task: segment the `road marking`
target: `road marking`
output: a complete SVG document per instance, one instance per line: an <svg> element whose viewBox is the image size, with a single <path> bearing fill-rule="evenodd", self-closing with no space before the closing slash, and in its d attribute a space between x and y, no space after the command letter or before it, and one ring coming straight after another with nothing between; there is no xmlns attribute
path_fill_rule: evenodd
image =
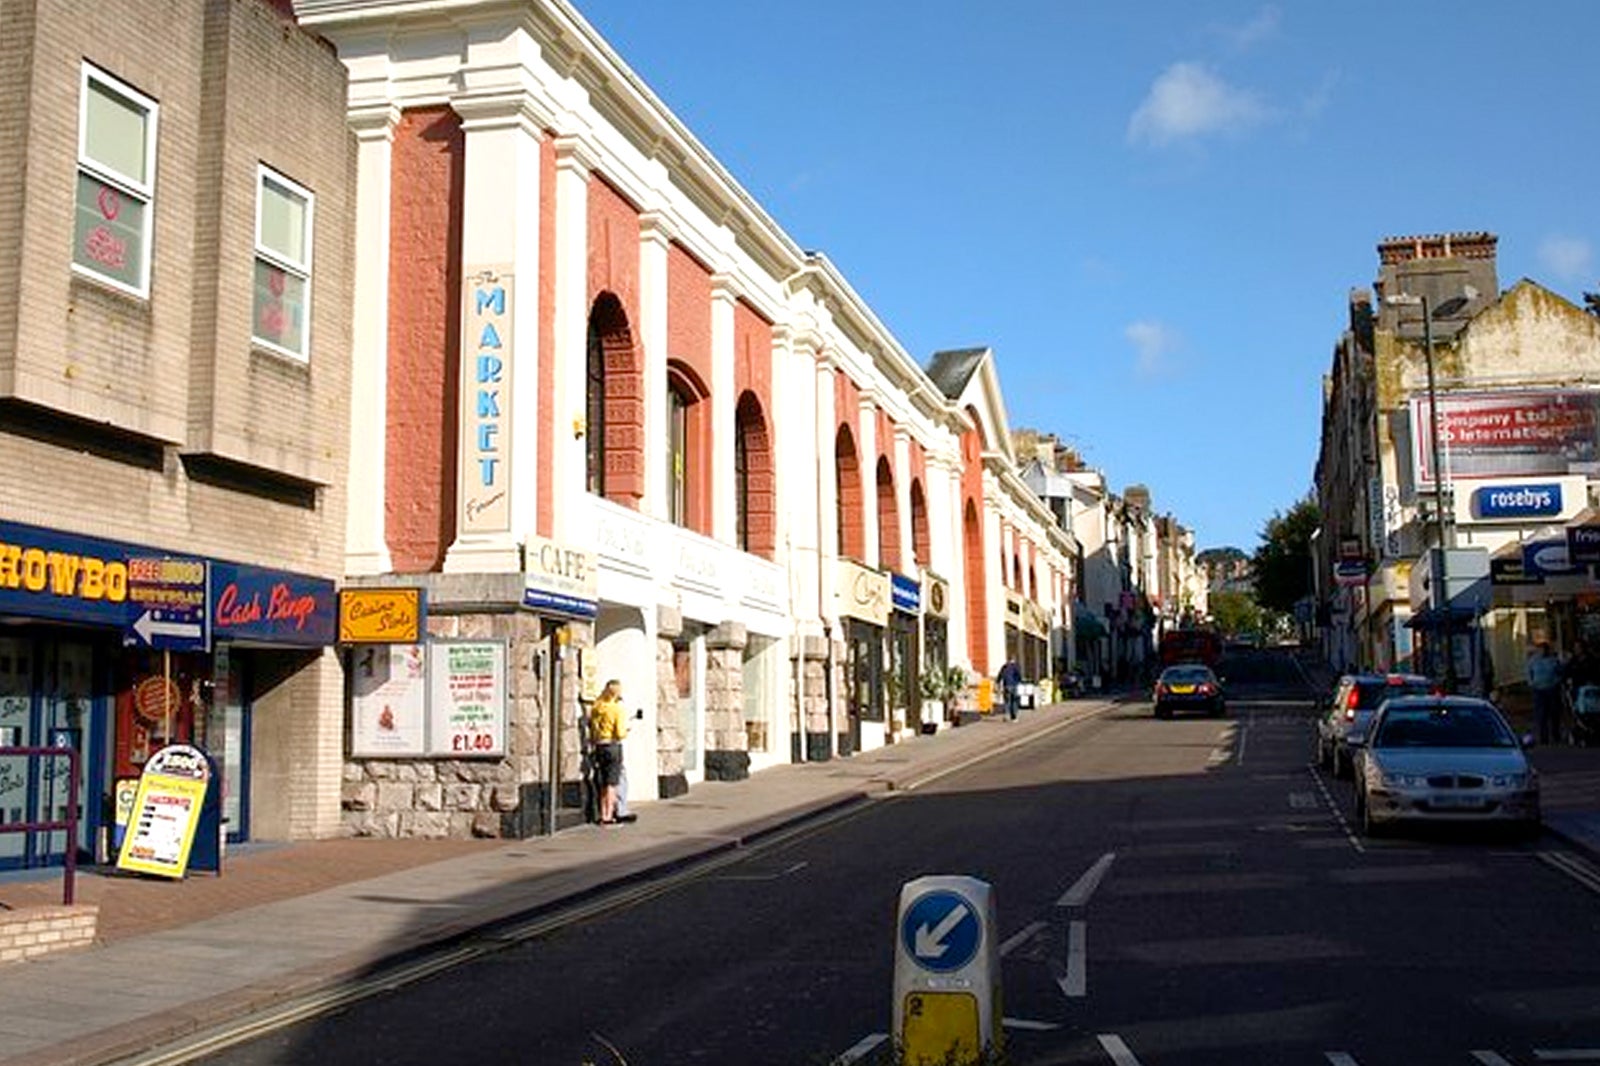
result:
<svg viewBox="0 0 1600 1066"><path fill-rule="evenodd" d="M1536 854L1540 861L1565 874L1592 892L1600 894L1600 869L1584 859L1564 852L1552 851L1541 851Z"/></svg>
<svg viewBox="0 0 1600 1066"><path fill-rule="evenodd" d="M1485 1066L1513 1066L1508 1060L1494 1051L1484 1050L1476 1050L1471 1053L1473 1058Z"/></svg>
<svg viewBox="0 0 1600 1066"><path fill-rule="evenodd" d="M1119 1036L1112 1034L1099 1034L1097 1039L1101 1046L1118 1066L1140 1066L1140 1062Z"/></svg>
<svg viewBox="0 0 1600 1066"><path fill-rule="evenodd" d="M1071 921L1069 925L1069 940L1065 974L1057 979L1058 986L1068 998L1083 998L1086 994L1086 923L1082 921Z"/></svg>
<svg viewBox="0 0 1600 1066"><path fill-rule="evenodd" d="M1249 725L1253 718L1246 716L1238 728L1238 748L1236 760L1237 764L1242 766L1244 762L1246 746L1249 734Z"/></svg>
<svg viewBox="0 0 1600 1066"><path fill-rule="evenodd" d="M1041 921L1032 923L1016 933L1000 945L999 952L1003 958L1016 948L1032 940L1039 933L1048 929L1047 923Z"/></svg>
<svg viewBox="0 0 1600 1066"><path fill-rule="evenodd" d="M1320 807L1321 803L1314 792L1290 792L1288 798L1290 809L1303 810Z"/></svg>
<svg viewBox="0 0 1600 1066"><path fill-rule="evenodd" d="M809 864L805 861L798 861L779 871L764 873L718 875L710 879L722 881L742 881L749 882L777 880L797 872Z"/></svg>
<svg viewBox="0 0 1600 1066"><path fill-rule="evenodd" d="M863 1058L887 1040L889 1034L881 1033L874 1033L864 1038L851 1048L834 1060L831 1066L846 1066Z"/></svg>
<svg viewBox="0 0 1600 1066"><path fill-rule="evenodd" d="M1057 907L1082 907L1086 904L1099 885L1115 858L1114 851L1105 854L1091 866L1057 902Z"/></svg>
<svg viewBox="0 0 1600 1066"><path fill-rule="evenodd" d="M1327 786L1323 776L1313 765L1308 769L1323 798L1350 844L1359 853L1364 853L1366 848L1356 834Z"/></svg>
<svg viewBox="0 0 1600 1066"><path fill-rule="evenodd" d="M1326 1052L1325 1057L1331 1066L1360 1066L1355 1058L1347 1053L1343 1052Z"/></svg>
<svg viewBox="0 0 1600 1066"><path fill-rule="evenodd" d="M1561 1049L1557 1050L1535 1049L1534 1057L1540 1061L1556 1062L1560 1061L1569 1062L1600 1061L1600 1049Z"/></svg>
<svg viewBox="0 0 1600 1066"><path fill-rule="evenodd" d="M1002 1019L1002 1023L1005 1028L1023 1031L1046 1032L1054 1031L1061 1028L1061 1024L1035 1020L1006 1017Z"/></svg>

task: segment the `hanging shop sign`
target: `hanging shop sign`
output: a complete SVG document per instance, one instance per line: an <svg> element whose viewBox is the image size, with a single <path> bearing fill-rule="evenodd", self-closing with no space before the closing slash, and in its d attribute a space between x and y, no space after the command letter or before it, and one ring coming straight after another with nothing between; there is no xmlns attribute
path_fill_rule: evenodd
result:
<svg viewBox="0 0 1600 1066"><path fill-rule="evenodd" d="M949 582L943 578L926 575L926 612L930 618L945 620L949 618Z"/></svg>
<svg viewBox="0 0 1600 1066"><path fill-rule="evenodd" d="M1529 574L1520 555L1515 557L1491 558L1490 563L1491 584L1495 586L1536 585L1544 583L1542 575Z"/></svg>
<svg viewBox="0 0 1600 1066"><path fill-rule="evenodd" d="M366 645L351 652L351 754L355 757L397 757L420 756L427 754L427 678L425 645L413 644Z"/></svg>
<svg viewBox="0 0 1600 1066"><path fill-rule="evenodd" d="M464 533L508 532L512 526L510 505L512 410L512 333L514 294L511 272L497 267L468 267L464 281L459 423L459 497L458 529Z"/></svg>
<svg viewBox="0 0 1600 1066"><path fill-rule="evenodd" d="M523 605L534 610L577 618L593 618L597 614L598 592L598 557L594 551L563 545L543 537L530 536L524 544L524 582Z"/></svg>
<svg viewBox="0 0 1600 1066"><path fill-rule="evenodd" d="M506 667L506 644L501 641L440 641L428 645L427 669L429 676L429 749L432 754L457 757L476 756L499 756L504 754L507 698Z"/></svg>
<svg viewBox="0 0 1600 1066"><path fill-rule="evenodd" d="M1568 549L1569 559L1575 563L1591 563L1600 562L1600 525L1582 524L1567 527L1565 533Z"/></svg>
<svg viewBox="0 0 1600 1066"><path fill-rule="evenodd" d="M1524 542L1522 546L1522 561L1526 575L1542 578L1572 576L1583 573L1586 567L1570 558L1566 541L1564 537Z"/></svg>
<svg viewBox="0 0 1600 1066"><path fill-rule="evenodd" d="M881 627L887 625L891 602L891 586L889 576L849 560L842 559L837 562L835 573L835 595L839 616L861 620Z"/></svg>
<svg viewBox="0 0 1600 1066"><path fill-rule="evenodd" d="M335 585L329 580L284 571L241 564L213 562L211 613L214 639L258 642L267 644L313 647L327 646L335 642L338 611Z"/></svg>
<svg viewBox="0 0 1600 1066"><path fill-rule="evenodd" d="M922 608L922 586L912 578L896 573L890 573L892 605L895 610L914 614L920 613Z"/></svg>
<svg viewBox="0 0 1600 1066"><path fill-rule="evenodd" d="M422 588L346 588L338 592L338 617L339 641L346 644L365 643L386 643L415 644L421 640L425 625L425 598Z"/></svg>
<svg viewBox="0 0 1600 1066"><path fill-rule="evenodd" d="M209 563L202 558L175 556L138 556L128 559L128 603L132 617L127 642L153 648L186 651L211 649L210 616L208 610L210 575Z"/></svg>
<svg viewBox="0 0 1600 1066"><path fill-rule="evenodd" d="M211 773L209 761L201 751L189 745L172 745L154 753L144 766L133 803L130 822L116 862L119 869L181 879L186 871Z"/></svg>

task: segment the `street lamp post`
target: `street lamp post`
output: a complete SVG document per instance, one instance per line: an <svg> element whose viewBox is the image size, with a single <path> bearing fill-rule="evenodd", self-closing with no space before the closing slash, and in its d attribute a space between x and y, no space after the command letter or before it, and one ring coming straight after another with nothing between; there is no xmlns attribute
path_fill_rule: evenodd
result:
<svg viewBox="0 0 1600 1066"><path fill-rule="evenodd" d="M1389 298L1392 303L1402 306L1420 306L1423 328L1423 343L1427 376L1427 395L1429 411L1430 460L1432 469L1435 503L1433 521L1437 543L1437 554L1432 576L1436 603L1442 604L1442 631L1444 635L1444 688L1447 693L1455 692L1456 680L1452 610L1449 596L1444 484L1432 330L1431 325L1434 311L1426 295L1397 294ZM1455 309L1466 301L1454 297L1443 306Z"/></svg>

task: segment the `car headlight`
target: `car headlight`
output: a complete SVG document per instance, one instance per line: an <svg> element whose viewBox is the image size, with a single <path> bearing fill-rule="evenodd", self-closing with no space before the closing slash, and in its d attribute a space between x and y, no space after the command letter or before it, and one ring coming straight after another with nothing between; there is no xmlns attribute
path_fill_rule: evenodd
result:
<svg viewBox="0 0 1600 1066"><path fill-rule="evenodd" d="M1395 789L1420 788L1426 786L1426 776L1419 774L1409 774L1390 771L1380 771L1378 775L1380 783L1383 787Z"/></svg>
<svg viewBox="0 0 1600 1066"><path fill-rule="evenodd" d="M1490 779L1491 787L1510 789L1525 789L1536 783L1536 776L1530 772L1522 772L1494 775Z"/></svg>

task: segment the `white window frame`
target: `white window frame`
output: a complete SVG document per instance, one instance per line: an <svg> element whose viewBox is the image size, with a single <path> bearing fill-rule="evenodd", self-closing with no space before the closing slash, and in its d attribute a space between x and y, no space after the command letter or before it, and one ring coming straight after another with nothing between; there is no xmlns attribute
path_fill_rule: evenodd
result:
<svg viewBox="0 0 1600 1066"><path fill-rule="evenodd" d="M155 209L154 196L156 178L159 108L157 101L91 63L85 62L81 66L78 125L78 169L142 201L145 207L141 262L139 266L140 285L133 286L76 261L76 250L71 257L72 270L77 273L118 290L143 299L149 297ZM90 84L96 81L144 108L148 117L145 133L146 180L139 181L110 169L90 158L87 151L87 125Z"/></svg>
<svg viewBox="0 0 1600 1066"><path fill-rule="evenodd" d="M252 261L251 334L252 344L289 359L304 363L310 361L313 293L313 256L315 229L315 196L310 190L272 167L257 163L254 253ZM301 339L302 351L298 352L257 335L254 299L254 271L257 258L302 278L305 284L303 335ZM305 204L305 215L303 240L306 255L303 263L292 261L264 245L261 231L265 184L269 179L303 199Z"/></svg>

